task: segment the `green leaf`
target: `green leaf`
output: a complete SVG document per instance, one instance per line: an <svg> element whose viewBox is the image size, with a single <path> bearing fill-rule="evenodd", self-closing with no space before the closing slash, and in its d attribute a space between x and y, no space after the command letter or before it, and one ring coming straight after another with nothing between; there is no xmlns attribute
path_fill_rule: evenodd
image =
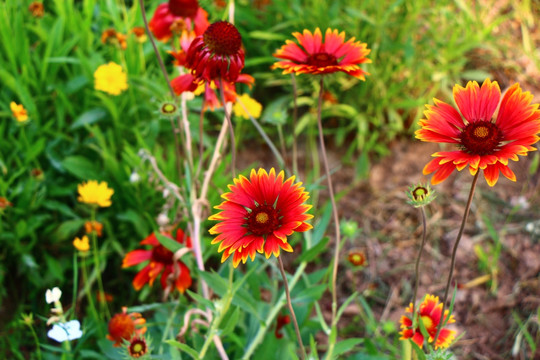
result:
<svg viewBox="0 0 540 360"><path fill-rule="evenodd" d="M315 259L320 254L326 250L326 246L330 238L326 237L325 237L314 246L302 253L302 255L298 257L295 261L295 263L308 262L309 262Z"/></svg>
<svg viewBox="0 0 540 360"><path fill-rule="evenodd" d="M347 352L349 351L355 346L363 342L363 339L357 338L351 338L339 342L336 344L334 350L333 355L337 356Z"/></svg>
<svg viewBox="0 0 540 360"><path fill-rule="evenodd" d="M184 245L158 232L154 232L155 235L157 239L160 243L162 245L166 248L174 253L175 252L181 249Z"/></svg>
<svg viewBox="0 0 540 360"><path fill-rule="evenodd" d="M198 353L196 350L186 344L178 342L179 341L173 340L167 340L164 342L172 346L176 347L185 352L189 355L194 359L196 360L200 360Z"/></svg>
<svg viewBox="0 0 540 360"><path fill-rule="evenodd" d="M198 270L198 274L202 277L212 290L222 297L225 295L228 290L229 286L227 281L218 274L214 272L213 273Z"/></svg>
<svg viewBox="0 0 540 360"><path fill-rule="evenodd" d="M292 300L293 303L311 302L312 301L320 299L322 295L326 290L328 285L324 284L319 284L321 285L312 286L304 290L299 294L295 296Z"/></svg>
<svg viewBox="0 0 540 360"><path fill-rule="evenodd" d="M62 167L67 171L72 174L79 179L84 180L96 180L102 178L102 170L98 169L95 163L82 156L71 156L64 159L61 163Z"/></svg>
<svg viewBox="0 0 540 360"><path fill-rule="evenodd" d="M73 123L70 128L75 129L91 124L95 123L107 116L107 112L101 108L95 108L85 112L78 117Z"/></svg>
<svg viewBox="0 0 540 360"><path fill-rule="evenodd" d="M228 318L224 320L225 325L221 331L220 335L222 338L225 337L232 332L238 323L238 322L240 318L240 309L241 308L237 307L235 309Z"/></svg>
<svg viewBox="0 0 540 360"><path fill-rule="evenodd" d="M416 343L411 340L409 340L418 358L418 360L426 360L426 357L423 351Z"/></svg>
<svg viewBox="0 0 540 360"><path fill-rule="evenodd" d="M188 294L188 295L194 299L197 303L213 310L214 310L214 304L213 302L194 292L188 289L186 290Z"/></svg>

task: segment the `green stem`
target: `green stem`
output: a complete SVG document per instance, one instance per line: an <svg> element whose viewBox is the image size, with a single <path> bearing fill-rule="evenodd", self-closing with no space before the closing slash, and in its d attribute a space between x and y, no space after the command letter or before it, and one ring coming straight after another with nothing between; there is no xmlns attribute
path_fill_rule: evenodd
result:
<svg viewBox="0 0 540 360"><path fill-rule="evenodd" d="M286 296L284 291L268 314L265 321L259 328L258 332L250 343L241 360L249 360L257 347L262 340L268 329L273 322L276 317L281 309L286 303ZM294 275L289 284L289 289L292 290L295 286L306 267L308 262L303 261L298 267Z"/></svg>
<svg viewBox="0 0 540 360"><path fill-rule="evenodd" d="M96 308L95 305L91 292L91 287L89 283L88 272L87 268L86 259L84 256L82 259L82 273L84 286L83 290L86 294L89 305L92 313L94 317L94 321L96 321L96 323L100 323L100 318ZM100 333L102 328L103 327L97 327L100 329Z"/></svg>
<svg viewBox="0 0 540 360"><path fill-rule="evenodd" d="M293 173L298 175L298 160L297 141L296 128L298 112L297 99L297 92L296 79L294 74L291 74L292 83L293 91L293 98L294 106L293 110L292 129L293 140L292 149L292 158L293 156L292 163Z"/></svg>
<svg viewBox="0 0 540 360"><path fill-rule="evenodd" d="M92 249L94 260L94 267L97 275L98 289L100 296L104 300L105 293L103 283L102 281L100 259L97 239L97 235L96 231L92 231L91 235L92 239ZM98 301L102 318L110 318L110 314L106 301ZM94 206L91 211L91 222L94 223L96 216L96 209Z"/></svg>
<svg viewBox="0 0 540 360"><path fill-rule="evenodd" d="M180 304L180 300L177 300L172 313L168 318L165 328L163 332L158 353L159 355L163 354L163 344L164 344L167 337L169 331L172 325L172 323L178 310Z"/></svg>
<svg viewBox="0 0 540 360"><path fill-rule="evenodd" d="M221 77L219 80L220 85L219 86L219 90L221 98L223 109L224 109L225 117L227 121L231 137L231 172L234 179L236 176L236 143L233 126L229 111L227 110L225 97L224 92L224 83Z"/></svg>
<svg viewBox="0 0 540 360"><path fill-rule="evenodd" d="M28 324L28 328L29 327L36 346L36 351L37 359L39 360L43 359L42 358L39 341L38 337L32 325L30 324Z"/></svg>
<svg viewBox="0 0 540 360"><path fill-rule="evenodd" d="M419 266L424 247L425 245L427 230L426 216L424 207L422 206L420 209L423 229L421 246L416 260L415 267L415 284L412 301L412 306L413 322L416 320L415 311L415 305L417 294L419 283ZM413 328L415 328L415 324L413 323Z"/></svg>
<svg viewBox="0 0 540 360"><path fill-rule="evenodd" d="M436 347L438 337L444 325L447 320L444 315L446 304L447 299L452 278L455 266L455 262L457 251L458 246L461 239L471 206L477 182L479 177L480 168L475 175L472 182L469 195L463 217L461 225L456 239L452 253L450 269L448 278L442 303L443 305L441 313L441 318L439 326L433 343L434 343Z"/></svg>
<svg viewBox="0 0 540 360"><path fill-rule="evenodd" d="M301 349L301 354L300 358L303 360L306 356L306 353L301 336L301 335L296 317L292 304L290 293L286 276L282 260L280 256L278 256L279 268L284 282L284 286L287 302L288 307L292 317L295 330L298 342Z"/></svg>

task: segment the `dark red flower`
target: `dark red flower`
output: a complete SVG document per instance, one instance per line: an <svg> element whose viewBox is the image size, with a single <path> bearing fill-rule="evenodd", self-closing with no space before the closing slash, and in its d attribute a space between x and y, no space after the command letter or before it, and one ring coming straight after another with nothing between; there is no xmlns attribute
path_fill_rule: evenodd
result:
<svg viewBox="0 0 540 360"><path fill-rule="evenodd" d="M180 34L185 30L189 31L192 30L198 35L202 34L207 29L209 24L207 12L200 7L197 0L171 0L165 3L160 4L156 9L152 18L149 23L149 28L158 40L166 42L175 34Z"/></svg>

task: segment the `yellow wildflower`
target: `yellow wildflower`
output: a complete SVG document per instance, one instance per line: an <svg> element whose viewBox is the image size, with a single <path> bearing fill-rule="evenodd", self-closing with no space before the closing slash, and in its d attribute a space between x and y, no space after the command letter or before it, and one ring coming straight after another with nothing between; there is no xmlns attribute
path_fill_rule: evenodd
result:
<svg viewBox="0 0 540 360"><path fill-rule="evenodd" d="M89 250L90 248L88 236L85 235L81 238L76 237L73 241L73 245L78 251L85 252Z"/></svg>
<svg viewBox="0 0 540 360"><path fill-rule="evenodd" d="M254 118L258 118L261 116L262 106L261 104L247 94L243 94L238 97L234 105L233 110L235 115L243 117L245 119L249 119L249 114Z"/></svg>
<svg viewBox="0 0 540 360"><path fill-rule="evenodd" d="M16 104L15 102L11 102L10 104L10 108L14 116L18 122L24 122L28 120L28 117L27 112L23 105Z"/></svg>
<svg viewBox="0 0 540 360"><path fill-rule="evenodd" d="M122 91L127 90L128 86L127 81L127 74L123 71L121 66L113 62L109 62L108 64L102 65L98 67L94 74L95 83L94 84L95 89L98 90L103 91L112 95L119 95Z"/></svg>
<svg viewBox="0 0 540 360"><path fill-rule="evenodd" d="M113 189L108 188L107 182L100 182L98 185L98 182L94 180L89 181L78 185L78 189L79 195L78 200L81 202L93 205L97 205L101 207L107 207L111 205L111 201L110 199L114 192Z"/></svg>

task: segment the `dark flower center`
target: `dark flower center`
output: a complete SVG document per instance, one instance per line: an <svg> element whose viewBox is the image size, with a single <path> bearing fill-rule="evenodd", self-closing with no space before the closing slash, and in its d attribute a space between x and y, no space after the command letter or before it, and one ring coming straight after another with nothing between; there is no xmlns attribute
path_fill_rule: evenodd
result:
<svg viewBox="0 0 540 360"><path fill-rule="evenodd" d="M169 0L169 9L172 14L176 16L183 17L194 18L198 10L199 6L197 0Z"/></svg>
<svg viewBox="0 0 540 360"><path fill-rule="evenodd" d="M254 208L247 218L247 227L249 232L253 234L258 236L270 234L279 227L279 220L278 211L273 207L269 205L262 205Z"/></svg>
<svg viewBox="0 0 540 360"><path fill-rule="evenodd" d="M414 199L414 200L419 201L424 200L425 196L428 194L428 190L425 188L421 186L417 186L412 192L412 195Z"/></svg>
<svg viewBox="0 0 540 360"><path fill-rule="evenodd" d="M309 56L306 63L313 66L320 67L330 66L334 65L338 65L338 63L336 57L330 54L323 52L319 53L316 53Z"/></svg>
<svg viewBox="0 0 540 360"><path fill-rule="evenodd" d="M165 264L172 264L173 262L173 253L162 245L157 245L159 246L154 247L152 251L152 261L159 262Z"/></svg>
<svg viewBox="0 0 540 360"><path fill-rule="evenodd" d="M461 144L466 152L477 155L487 155L491 154L496 150L503 139L503 135L495 124L489 121L477 121L468 124L462 131L460 135Z"/></svg>
<svg viewBox="0 0 540 360"><path fill-rule="evenodd" d="M167 115L175 113L177 109L176 105L172 103L163 103L161 107L161 111L162 113Z"/></svg>
<svg viewBox="0 0 540 360"><path fill-rule="evenodd" d="M140 338L134 338L131 342L129 348L129 352L131 356L137 358L142 356L146 354L147 350L147 346L144 340Z"/></svg>
<svg viewBox="0 0 540 360"><path fill-rule="evenodd" d="M241 47L242 41L241 35L233 24L225 21L220 21L214 23L209 26L203 35L204 44L215 54L228 56L233 55L238 53Z"/></svg>

